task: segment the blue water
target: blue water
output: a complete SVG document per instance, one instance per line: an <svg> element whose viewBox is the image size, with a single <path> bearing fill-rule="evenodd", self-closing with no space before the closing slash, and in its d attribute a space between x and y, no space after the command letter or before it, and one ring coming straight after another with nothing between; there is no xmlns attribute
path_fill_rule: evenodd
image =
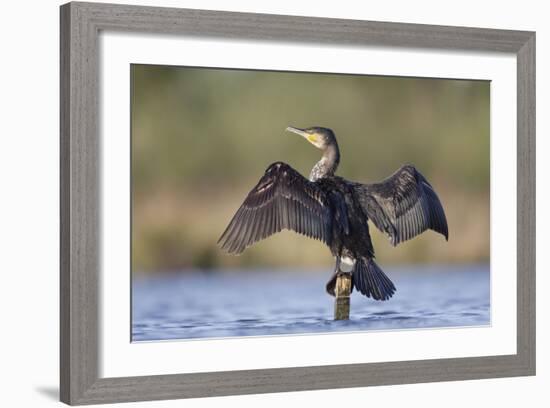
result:
<svg viewBox="0 0 550 408"><path fill-rule="evenodd" d="M132 341L245 336L374 330L426 328L489 325L490 321L490 277L488 264L464 267L428 266L409 268L384 268L398 290L390 301L378 302L367 298L354 291L351 298L351 317L349 321L333 321L334 299L325 293L325 286L331 272L269 271L258 271L211 273L184 273L134 279L132 290Z"/></svg>

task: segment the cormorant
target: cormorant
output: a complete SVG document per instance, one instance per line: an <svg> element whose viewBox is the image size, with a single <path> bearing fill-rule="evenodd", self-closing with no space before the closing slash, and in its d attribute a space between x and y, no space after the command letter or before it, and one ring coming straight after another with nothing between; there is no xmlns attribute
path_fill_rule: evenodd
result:
<svg viewBox="0 0 550 408"><path fill-rule="evenodd" d="M365 296L378 300L388 300L396 290L391 281L374 261L374 251L369 232L368 220L388 236L391 243L395 246L418 235L426 230L431 229L441 234L448 240L448 229L446 217L440 201L433 188L421 173L413 165L404 165L393 174L379 183L365 184L350 181L335 175L340 159L340 153L334 133L331 129L320 127L301 129L289 126L286 130L302 136L323 152L322 158L312 169L308 180L286 163L278 162L271 164L256 186L252 189L218 241L222 248L233 254L239 254L252 244L284 229L288 229L323 242L328 246L336 260L334 274L325 287L327 292L333 296L337 274L346 269L352 273L352 286Z"/></svg>

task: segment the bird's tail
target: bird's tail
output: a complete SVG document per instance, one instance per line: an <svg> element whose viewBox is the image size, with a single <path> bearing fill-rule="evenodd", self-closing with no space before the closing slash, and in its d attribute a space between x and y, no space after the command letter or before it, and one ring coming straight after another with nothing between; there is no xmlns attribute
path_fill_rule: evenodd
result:
<svg viewBox="0 0 550 408"><path fill-rule="evenodd" d="M368 297L371 297L376 300L386 300L393 296L396 289L391 281L374 261L372 258L358 258L355 263L352 273L352 283L359 292Z"/></svg>

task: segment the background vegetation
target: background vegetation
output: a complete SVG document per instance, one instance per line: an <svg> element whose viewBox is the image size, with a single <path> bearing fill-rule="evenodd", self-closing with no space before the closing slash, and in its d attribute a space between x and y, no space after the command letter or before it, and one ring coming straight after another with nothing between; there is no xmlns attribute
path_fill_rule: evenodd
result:
<svg viewBox="0 0 550 408"><path fill-rule="evenodd" d="M254 186L270 163L282 159L307 176L320 153L298 136L284 131L288 125L303 127L318 125L332 128L337 136L343 157L338 174L355 181L372 182L387 177L404 163L413 163L430 181L438 193L446 210L450 231L448 244L436 233L429 232L396 248L391 247L384 236L371 228L377 256L381 265L396 263L457 263L486 262L489 258L489 122L490 83L475 81L212 69L140 65L132 65L132 270L139 272L219 268L330 265L331 255L322 244L290 232L285 232L261 242L238 257L226 255L217 248L216 241L250 189Z"/></svg>

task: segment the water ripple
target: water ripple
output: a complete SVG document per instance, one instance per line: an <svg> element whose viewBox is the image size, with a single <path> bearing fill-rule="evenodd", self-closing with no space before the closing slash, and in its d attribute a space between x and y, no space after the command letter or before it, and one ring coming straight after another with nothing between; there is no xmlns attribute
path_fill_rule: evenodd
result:
<svg viewBox="0 0 550 408"><path fill-rule="evenodd" d="M351 319L347 321L336 321L332 319L333 299L324 293L325 275L321 274L305 274L260 271L256 273L208 274L184 274L134 280L132 288L132 337L133 341L269 335L308 333L450 327L485 325L490 324L489 265L464 268L458 267L439 268L437 272L432 271L424 272L419 268L412 271L387 271L399 289L391 300L384 302L373 301L353 292L351 300ZM243 292L247 293L246 298L239 295Z"/></svg>

